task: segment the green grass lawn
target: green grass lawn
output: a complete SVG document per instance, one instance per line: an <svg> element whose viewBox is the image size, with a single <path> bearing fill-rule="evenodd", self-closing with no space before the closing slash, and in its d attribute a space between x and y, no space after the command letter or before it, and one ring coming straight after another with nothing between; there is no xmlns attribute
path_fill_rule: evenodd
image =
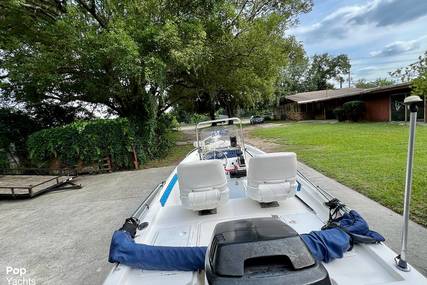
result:
<svg viewBox="0 0 427 285"><path fill-rule="evenodd" d="M185 156L195 147L192 145L184 145L180 146L174 146L170 151L166 157L156 160L151 160L145 163L141 166L142 169L161 167L180 164L179 163L180 161L185 158Z"/></svg>
<svg viewBox="0 0 427 285"><path fill-rule="evenodd" d="M161 167L173 165L177 165L190 151L194 149L194 146L191 144L187 144L183 145L174 145L169 151L166 156L160 159L152 160L148 161L141 166L142 169ZM187 141L187 139L183 133L178 131L174 131L170 134L173 141Z"/></svg>
<svg viewBox="0 0 427 285"><path fill-rule="evenodd" d="M360 192L399 213L403 212L403 199L408 133L408 126L384 123L289 123L281 126L269 128L258 128L251 132L251 135L273 140L280 145L281 150L297 152L298 159L327 175ZM411 209L411 219L427 227L427 125L420 125L417 127L413 187Z"/></svg>

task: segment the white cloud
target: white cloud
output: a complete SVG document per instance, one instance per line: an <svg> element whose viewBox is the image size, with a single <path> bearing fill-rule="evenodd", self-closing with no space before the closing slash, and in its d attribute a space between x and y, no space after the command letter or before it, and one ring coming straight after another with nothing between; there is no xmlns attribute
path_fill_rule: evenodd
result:
<svg viewBox="0 0 427 285"><path fill-rule="evenodd" d="M374 71L378 69L378 67L376 66L368 66L358 69L358 72L362 72L369 73Z"/></svg>
<svg viewBox="0 0 427 285"><path fill-rule="evenodd" d="M302 41L309 55L327 52L331 54L348 54L351 60L353 80L364 78L368 80L373 80L379 77L389 77L389 72L412 63L427 47L427 33L426 29L427 17L427 0L352 0L350 5L347 1L335 1L315 0L314 13L305 15L301 26L293 28L291 32L298 40ZM315 6L317 1L319 5Z"/></svg>
<svg viewBox="0 0 427 285"><path fill-rule="evenodd" d="M383 49L369 52L371 53L369 54L374 57L387 56L393 56L403 54L411 51L415 51L420 49L421 48L421 44L427 39L427 35L422 37L414 40L404 41L396 41L386 45Z"/></svg>
<svg viewBox="0 0 427 285"><path fill-rule="evenodd" d="M359 32L368 32L374 28L382 28L394 26L413 21L427 15L427 0L375 0L362 5L346 6L339 9L326 17L322 20L310 26L297 28L293 31L296 35L301 37L307 43L316 43L327 40L334 39L342 39L351 37Z"/></svg>

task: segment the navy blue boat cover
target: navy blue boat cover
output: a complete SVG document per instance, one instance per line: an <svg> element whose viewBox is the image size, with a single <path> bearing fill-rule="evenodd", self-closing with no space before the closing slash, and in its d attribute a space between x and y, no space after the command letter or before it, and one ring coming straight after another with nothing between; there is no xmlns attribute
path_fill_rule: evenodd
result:
<svg viewBox="0 0 427 285"><path fill-rule="evenodd" d="M124 231L115 231L112 238L109 255L109 262L113 263L118 262L133 267L150 270L181 271L194 271L204 269L205 255L207 247L180 247L154 246L135 243L130 234ZM338 221L339 226L344 229L335 228L317 231L313 231L307 234L302 234L301 237L315 258L320 261L329 262L337 258L341 258L345 252L351 249L351 240L350 236L346 231L357 235L370 237L379 242L385 240L383 236L371 230L366 222L356 211L353 210L348 213L344 214Z"/></svg>
<svg viewBox="0 0 427 285"><path fill-rule="evenodd" d="M350 249L351 249L351 238L348 233L354 234L371 238L378 242L385 241L384 237L378 233L370 230L366 221L355 211L351 210L349 213L345 213L341 218L337 219L338 224L340 228L327 229L319 231L313 231L307 234L302 234L301 237L315 258L320 261L329 262L337 258L342 258L344 253Z"/></svg>
<svg viewBox="0 0 427 285"><path fill-rule="evenodd" d="M160 270L171 271L175 270L182 271L196 271L200 269L204 269L205 255L207 247L180 247L154 246L135 243L130 234L124 231L115 231L112 238L109 255L109 262L113 263L118 262L133 267L149 270Z"/></svg>

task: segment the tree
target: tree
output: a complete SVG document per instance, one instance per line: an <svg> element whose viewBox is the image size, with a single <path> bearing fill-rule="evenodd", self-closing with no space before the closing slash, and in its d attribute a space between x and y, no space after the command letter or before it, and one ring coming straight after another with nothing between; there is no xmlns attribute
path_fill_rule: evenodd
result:
<svg viewBox="0 0 427 285"><path fill-rule="evenodd" d="M205 19L209 18L216 6L216 1L200 1L184 3L164 1L161 6L157 0L140 2L128 1L16 1L8 0L0 3L0 33L1 65L5 73L2 77L1 86L4 95L29 104L50 102L61 105L83 102L107 105L111 112L120 116L134 118L134 122L143 122L147 124L156 124L156 108L162 108L162 94L167 85L167 75L170 70L186 70L198 65L201 55L205 51L204 42L206 35L204 28Z"/></svg>
<svg viewBox="0 0 427 285"><path fill-rule="evenodd" d="M282 69L278 85L278 93L285 96L300 92L305 92L329 89L333 89L334 85L330 83L330 80L334 80L341 83L344 82L344 75L349 73L351 65L347 55L342 54L335 57L328 54L315 55L310 59L306 57L302 49L302 53L298 53L291 61L289 65L286 66Z"/></svg>
<svg viewBox="0 0 427 285"><path fill-rule="evenodd" d="M358 88L365 88L363 89L378 87L382 87L394 85L396 82L393 80L392 80L385 78L377 78L376 80L372 81L368 81L365 79L360 79L355 83L355 87Z"/></svg>
<svg viewBox="0 0 427 285"><path fill-rule="evenodd" d="M403 68L399 68L394 71L389 73L391 76L396 78L402 82L408 82L418 77L423 74L427 71L427 51L425 51L423 55L419 56L417 61Z"/></svg>
<svg viewBox="0 0 427 285"><path fill-rule="evenodd" d="M212 119L215 115L215 110L222 107L230 117L235 115L235 111L239 107L253 106L259 101L269 101L274 93L276 81L281 67L287 65L293 54L302 50L301 44L297 43L293 37L283 37L283 32L286 26L294 22L295 16L299 13L308 11L311 7L311 1L301 1L288 1L279 5L281 1L241 1L231 2L229 19L223 22L216 31L207 33L207 48L210 52L206 60L195 73L185 75L182 84L173 85L169 93L177 100L182 97L190 99L187 105L180 102L180 107L187 107L198 112L208 112Z"/></svg>
<svg viewBox="0 0 427 285"><path fill-rule="evenodd" d="M308 85L307 87L310 91L330 89L335 88L332 84L327 81L331 80L335 80L341 83L341 87L345 80L343 76L344 75L349 73L351 66L349 59L347 55L343 54L336 56L332 56L326 53L319 55L315 55L311 58L311 62L309 68L307 72L307 81Z"/></svg>
<svg viewBox="0 0 427 285"><path fill-rule="evenodd" d="M170 144L166 132L171 118L163 114L167 109L167 88L180 80L172 75L179 71L183 73L194 73L209 54L206 48L206 26L212 18L220 18L224 1L203 0L197 1L160 1L155 0L137 1L47 0L43 1L27 0L5 0L0 3L0 94L25 107L32 106L81 106L85 104L100 104L108 107L109 113L128 118L138 137L138 153L142 153L151 158L161 155Z"/></svg>
<svg viewBox="0 0 427 285"><path fill-rule="evenodd" d="M156 125L157 118L172 106L184 100L208 103L211 113L219 104L233 110L237 104L246 104L272 93L278 65L283 65L295 40L282 38L284 30L295 22L299 13L309 11L312 5L311 0L221 0L180 1L166 0L127 1L55 0L38 1L30 0L4 0L0 5L0 87L3 95L28 104L51 103L59 105L78 104L82 102L107 105L111 113L130 118L139 123L143 122L142 130L146 130L146 125Z"/></svg>
<svg viewBox="0 0 427 285"><path fill-rule="evenodd" d="M404 68L400 68L394 71L389 74L399 79L403 82L411 82L412 88L412 94L420 96L426 96L427 92L427 51L425 51L423 55L419 56L417 61L411 64Z"/></svg>
<svg viewBox="0 0 427 285"><path fill-rule="evenodd" d="M69 124L77 120L82 120L95 118L93 114L89 112L89 110L80 105L74 106L66 106L58 104L36 103L38 104L30 104L26 106L25 111L27 115L28 115L35 121L43 128L59 127L64 125Z"/></svg>
<svg viewBox="0 0 427 285"><path fill-rule="evenodd" d="M422 96L427 96L427 71L425 71L425 72L419 75L419 77L415 78L412 82L413 91L411 92L415 95Z"/></svg>
<svg viewBox="0 0 427 285"><path fill-rule="evenodd" d="M307 90L307 72L309 64L309 60L303 53L291 59L293 60L284 68L281 71L278 82L278 94L283 95L287 95L295 93L303 92Z"/></svg>
<svg viewBox="0 0 427 285"><path fill-rule="evenodd" d="M4 152L9 154L9 157L13 158L18 157L22 161L27 157L26 148L26 140L30 134L40 129L41 127L39 123L34 119L24 112L18 110L7 108L0 108L0 152ZM17 160L15 164L19 164ZM4 164L1 162L0 160L0 164Z"/></svg>

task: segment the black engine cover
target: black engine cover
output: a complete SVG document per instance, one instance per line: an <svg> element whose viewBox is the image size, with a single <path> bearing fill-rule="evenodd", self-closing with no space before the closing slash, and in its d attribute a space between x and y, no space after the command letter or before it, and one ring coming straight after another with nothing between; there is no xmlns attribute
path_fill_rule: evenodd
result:
<svg viewBox="0 0 427 285"><path fill-rule="evenodd" d="M210 285L235 284L264 284L273 285L280 284L309 285L332 285L328 273L322 264L316 261L296 231L278 219L270 218L255 218L230 221L217 224L214 230L213 238L206 254L205 266L207 279Z"/></svg>

